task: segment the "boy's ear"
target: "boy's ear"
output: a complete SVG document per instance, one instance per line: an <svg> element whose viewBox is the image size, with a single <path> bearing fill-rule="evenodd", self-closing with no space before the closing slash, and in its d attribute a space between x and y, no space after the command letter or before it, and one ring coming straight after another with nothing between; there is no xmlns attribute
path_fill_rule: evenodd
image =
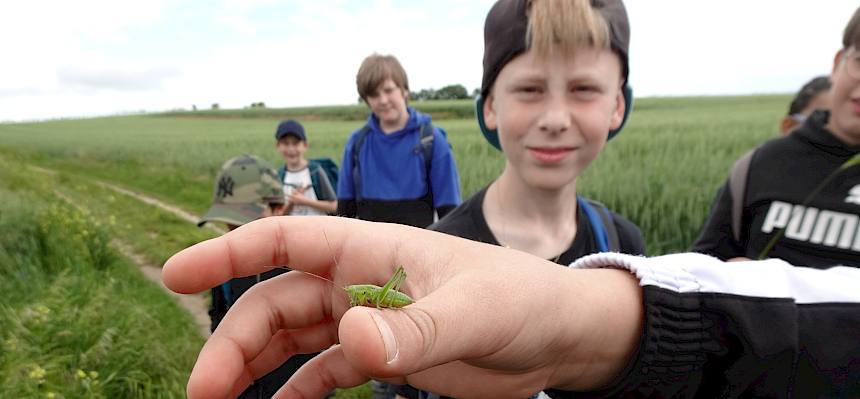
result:
<svg viewBox="0 0 860 399"><path fill-rule="evenodd" d="M626 110L626 104L623 87L619 87L616 97L615 105L611 119L610 130L615 130L621 127L622 122L623 123Z"/></svg>
<svg viewBox="0 0 860 399"><path fill-rule="evenodd" d="M836 54L834 58L833 67L832 66L831 76L833 76L836 72L841 62L845 52L845 49L840 49Z"/></svg>
<svg viewBox="0 0 860 399"><path fill-rule="evenodd" d="M483 103L483 107L482 111L485 125L487 129L493 130L497 130L498 126L497 115L494 109L494 95L491 91L487 96Z"/></svg>
<svg viewBox="0 0 860 399"><path fill-rule="evenodd" d="M780 125L780 134L785 137L791 130L795 128L798 124L794 119L787 115L784 116Z"/></svg>

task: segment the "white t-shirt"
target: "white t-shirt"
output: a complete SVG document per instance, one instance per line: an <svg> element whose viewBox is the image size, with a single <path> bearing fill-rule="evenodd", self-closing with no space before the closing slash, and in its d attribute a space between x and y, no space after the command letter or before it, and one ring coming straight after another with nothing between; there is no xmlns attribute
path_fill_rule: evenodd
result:
<svg viewBox="0 0 860 399"><path fill-rule="evenodd" d="M298 171L293 171L287 170L285 174L283 188L286 201L289 203L289 196L301 188L305 188L303 195L307 198L314 200L318 199L312 184L309 168L306 167ZM310 206L302 205L295 205L292 209L289 215L299 215L303 216L314 215L326 215L326 213Z"/></svg>

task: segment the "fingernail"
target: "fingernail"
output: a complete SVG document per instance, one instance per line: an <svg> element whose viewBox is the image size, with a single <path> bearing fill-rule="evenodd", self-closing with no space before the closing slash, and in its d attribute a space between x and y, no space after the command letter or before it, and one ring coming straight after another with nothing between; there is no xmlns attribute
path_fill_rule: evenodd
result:
<svg viewBox="0 0 860 399"><path fill-rule="evenodd" d="M384 344L386 352L386 364L390 364L395 360L399 354L395 337L389 325L378 311L371 311L371 316L377 327Z"/></svg>

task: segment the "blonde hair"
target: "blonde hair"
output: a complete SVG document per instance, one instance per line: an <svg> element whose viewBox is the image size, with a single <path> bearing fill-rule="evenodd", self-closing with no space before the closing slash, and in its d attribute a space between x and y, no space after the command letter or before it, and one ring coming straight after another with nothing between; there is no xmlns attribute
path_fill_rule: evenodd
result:
<svg viewBox="0 0 860 399"><path fill-rule="evenodd" d="M360 67L356 77L356 81L358 93L361 98L366 101L366 98L376 92L379 86L390 78L398 87L407 91L409 90L407 76L405 71L397 59L391 55L381 55L375 53L365 58Z"/></svg>
<svg viewBox="0 0 860 399"><path fill-rule="evenodd" d="M610 36L608 23L602 15L591 6L590 0L529 0L528 6L528 26L526 36L526 48L532 50L539 56L546 56L558 51L564 54L573 54L577 48L590 47L610 49Z"/></svg>

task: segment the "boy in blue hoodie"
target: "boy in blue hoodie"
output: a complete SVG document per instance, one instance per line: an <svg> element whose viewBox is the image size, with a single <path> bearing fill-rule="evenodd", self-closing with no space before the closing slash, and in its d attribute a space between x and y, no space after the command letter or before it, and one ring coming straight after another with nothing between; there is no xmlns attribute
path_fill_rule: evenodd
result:
<svg viewBox="0 0 860 399"><path fill-rule="evenodd" d="M372 54L363 61L356 78L358 93L371 111L366 124L351 134L345 147L337 193L339 215L373 221L398 223L419 227L426 227L434 222L434 213L441 218L460 203L459 178L454 159L444 131L432 125L430 117L408 106L408 80L405 72L395 56Z"/></svg>

